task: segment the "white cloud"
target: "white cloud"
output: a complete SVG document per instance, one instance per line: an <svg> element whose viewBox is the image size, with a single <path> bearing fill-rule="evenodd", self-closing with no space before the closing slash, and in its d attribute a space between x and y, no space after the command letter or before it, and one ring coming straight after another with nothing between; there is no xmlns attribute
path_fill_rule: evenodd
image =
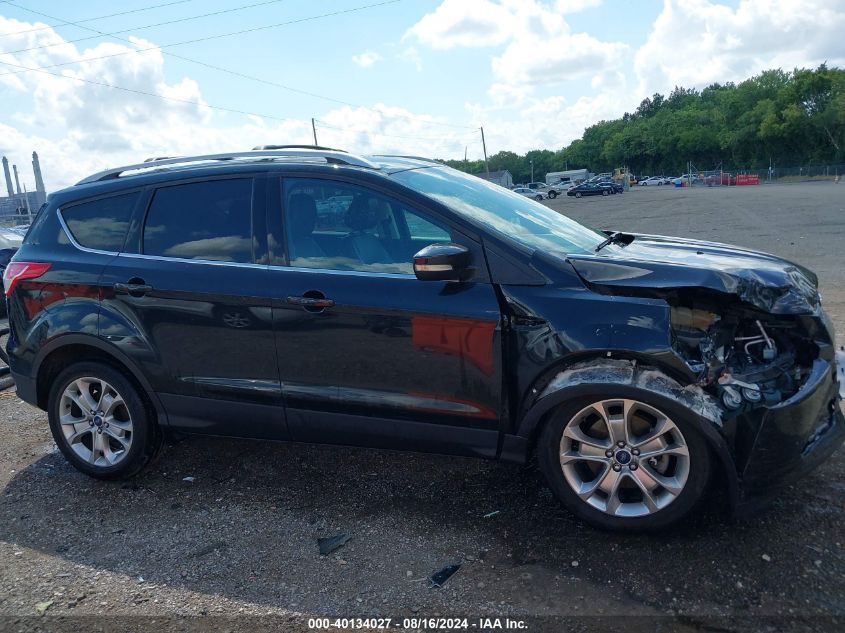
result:
<svg viewBox="0 0 845 633"><path fill-rule="evenodd" d="M381 55L376 52L370 51L366 51L358 55L354 55L352 59L355 64L363 68L369 68L382 59Z"/></svg>
<svg viewBox="0 0 845 633"><path fill-rule="evenodd" d="M533 37L551 37L567 27L562 15L578 12L601 4L601 0L558 0L553 5L539 0L444 0L434 11L426 15L407 31L405 37L414 37L423 43L437 49L449 49L459 47L484 47L497 46L513 39Z"/></svg>
<svg viewBox="0 0 845 633"><path fill-rule="evenodd" d="M206 105L198 82L189 77L167 82L164 75L165 59L159 50L78 62L60 71L60 77L33 71L2 75L14 70L0 63L0 91L17 93L16 99L29 104L25 112L9 112L0 125L0 151L21 168L22 177L32 185L29 154L35 149L39 154L48 191L67 186L87 175L109 167L134 163L151 156L208 153L245 150L257 145L275 143L304 144L313 142L310 119L273 120L257 115L244 116L216 111ZM379 104L372 109L342 107L323 114L317 124L319 142L360 152L416 153L435 156L463 154L465 130L436 125L439 120L403 109ZM31 34L4 37L4 48L9 51L57 42L59 46L13 55L1 55L0 60L23 66L38 67L129 51L130 45L103 43L88 50L78 50L48 28ZM0 34L33 28L32 24L0 18ZM79 81L71 78L122 86L135 93ZM142 40L132 40L136 48L149 48L155 44ZM411 62L420 60L411 46L404 53ZM141 92L160 94L174 101L145 96Z"/></svg>
<svg viewBox="0 0 845 633"><path fill-rule="evenodd" d="M406 37L413 37L436 49L449 49L459 47L493 47L505 45L503 52L492 59L492 69L498 84L551 83L604 72L617 66L620 60L628 51L628 47L620 43L602 41L585 33L573 33L563 15L600 4L593 0L560 0L553 6L537 0L445 0L433 12L426 15L406 33ZM501 88L494 88L490 94L495 100L503 95Z"/></svg>
<svg viewBox="0 0 845 633"><path fill-rule="evenodd" d="M676 85L687 87L702 87L714 82L738 81L770 68L782 67L787 70L802 66L814 66L825 61L839 65L845 63L845 2L837 0L741 0L736 9L704 0L664 0L663 10L656 20L646 42L635 54L635 69L640 81L640 91L644 96L657 91L668 92Z"/></svg>
<svg viewBox="0 0 845 633"><path fill-rule="evenodd" d="M621 58L627 54L628 48L624 43L604 42L584 33L573 34L565 31L554 37L546 39L518 38L504 50L503 55L493 58L492 65L494 73L499 80L514 83L526 82L533 84L557 82L588 76L599 75L617 66Z"/></svg>

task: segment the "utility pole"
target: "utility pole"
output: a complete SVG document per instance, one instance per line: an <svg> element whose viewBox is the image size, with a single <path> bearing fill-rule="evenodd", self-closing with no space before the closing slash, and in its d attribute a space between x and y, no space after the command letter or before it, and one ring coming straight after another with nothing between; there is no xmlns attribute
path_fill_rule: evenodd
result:
<svg viewBox="0 0 845 633"><path fill-rule="evenodd" d="M490 175L489 166L487 155L486 145L483 127L483 125L480 129L482 141L486 172L488 179Z"/></svg>
<svg viewBox="0 0 845 633"><path fill-rule="evenodd" d="M319 146L318 145L316 130L315 123L315 119L313 117L311 118L313 137L315 146Z"/></svg>
<svg viewBox="0 0 845 633"><path fill-rule="evenodd" d="M531 181L533 184L534 180L534 164L533 159L530 159L531 177Z"/></svg>

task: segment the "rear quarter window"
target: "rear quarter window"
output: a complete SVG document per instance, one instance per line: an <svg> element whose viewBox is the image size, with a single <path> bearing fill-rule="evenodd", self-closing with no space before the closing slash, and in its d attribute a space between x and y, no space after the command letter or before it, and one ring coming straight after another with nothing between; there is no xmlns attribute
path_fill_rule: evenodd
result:
<svg viewBox="0 0 845 633"><path fill-rule="evenodd" d="M133 210L139 195L138 191L132 193L109 197L62 208L61 215L73 237L82 247L113 252L118 252L122 250Z"/></svg>

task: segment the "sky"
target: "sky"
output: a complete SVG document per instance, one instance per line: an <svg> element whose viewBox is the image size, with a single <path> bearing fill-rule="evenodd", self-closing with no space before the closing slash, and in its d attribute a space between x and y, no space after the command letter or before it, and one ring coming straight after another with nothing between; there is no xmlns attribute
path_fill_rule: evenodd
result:
<svg viewBox="0 0 845 633"><path fill-rule="evenodd" d="M702 88L714 82L740 81L769 68L813 67L823 62L845 67L845 0L388 0L76 0L0 0L0 152L19 165L23 181L32 189L31 151L38 150L48 191L64 187L100 169L138 162L148 157L248 150L258 144L313 143L311 119L315 119L318 143L362 154L397 153L444 158L482 157L480 127L484 127L488 155L502 150L561 149L598 120L617 118L656 92L667 94L676 86Z"/></svg>

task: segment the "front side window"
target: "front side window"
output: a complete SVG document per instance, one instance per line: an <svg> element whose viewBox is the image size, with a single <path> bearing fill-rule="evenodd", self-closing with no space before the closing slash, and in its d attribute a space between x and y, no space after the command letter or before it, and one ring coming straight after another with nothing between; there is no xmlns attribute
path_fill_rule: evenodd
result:
<svg viewBox="0 0 845 633"><path fill-rule="evenodd" d="M551 254L562 255L573 253L592 253L597 244L606 238L604 234L583 225L521 194L532 191L523 187L510 191L500 186L444 166L409 169L392 174L393 178L412 189L442 203L458 214L473 222L498 233L507 239L514 240L532 249Z"/></svg>
<svg viewBox="0 0 845 633"><path fill-rule="evenodd" d="M351 184L319 179L286 179L283 184L283 208L290 265L294 267L404 274L413 274L413 255L422 248L433 243L452 241L451 231L435 219L383 194Z"/></svg>
<svg viewBox="0 0 845 633"><path fill-rule="evenodd" d="M62 217L76 242L86 248L113 252L119 252L123 247L131 216L139 194L135 192L101 199L66 207L61 210Z"/></svg>
<svg viewBox="0 0 845 633"><path fill-rule="evenodd" d="M148 212L143 235L143 254L185 259L245 263L253 263L251 207L252 203L252 178L218 180L165 187L156 190Z"/></svg>

